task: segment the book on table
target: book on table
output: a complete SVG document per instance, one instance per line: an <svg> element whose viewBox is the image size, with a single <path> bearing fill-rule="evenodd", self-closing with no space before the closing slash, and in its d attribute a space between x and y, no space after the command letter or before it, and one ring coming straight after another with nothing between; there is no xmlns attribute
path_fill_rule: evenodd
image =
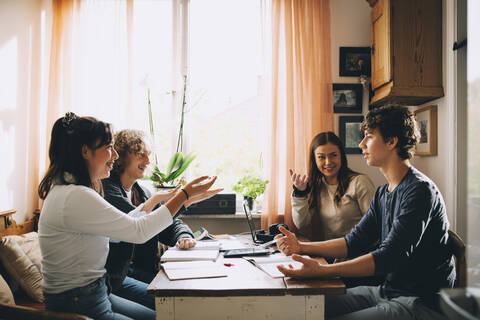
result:
<svg viewBox="0 0 480 320"><path fill-rule="evenodd" d="M276 254L272 254L268 256L259 256L243 257L245 259L253 264L265 272L269 275L274 278L280 278L286 276L280 272L277 268L278 264L288 268L290 264L295 269L302 267L302 263L293 260L291 256L287 256L281 252ZM308 257L307 255L302 257Z"/></svg>
<svg viewBox="0 0 480 320"><path fill-rule="evenodd" d="M186 261L182 262L166 262L161 265L165 272L169 280L177 280L192 279L207 278L226 277L227 273L225 272L225 268L222 264L211 261Z"/></svg>
<svg viewBox="0 0 480 320"><path fill-rule="evenodd" d="M188 249L181 249L174 247L170 248L162 255L160 260L161 262L178 261L202 261L200 260L215 261L219 254L220 243L216 241L198 241L195 247Z"/></svg>

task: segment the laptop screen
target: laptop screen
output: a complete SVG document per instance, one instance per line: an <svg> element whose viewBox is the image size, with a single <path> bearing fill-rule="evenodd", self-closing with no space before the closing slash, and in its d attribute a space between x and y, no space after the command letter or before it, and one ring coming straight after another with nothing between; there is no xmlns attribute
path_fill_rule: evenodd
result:
<svg viewBox="0 0 480 320"><path fill-rule="evenodd" d="M243 205L244 211L246 215L247 220L250 230L253 242L256 243L257 241L256 236L256 232L254 222L252 216L252 215L249 209L248 210L245 202L247 201L244 201Z"/></svg>

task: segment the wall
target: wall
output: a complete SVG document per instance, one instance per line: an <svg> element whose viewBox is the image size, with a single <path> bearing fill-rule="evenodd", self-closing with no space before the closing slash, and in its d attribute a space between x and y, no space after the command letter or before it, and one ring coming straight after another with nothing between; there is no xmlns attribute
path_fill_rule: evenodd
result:
<svg viewBox="0 0 480 320"><path fill-rule="evenodd" d="M456 111L456 89L454 76L456 68L454 54L451 49L455 38L455 1L443 0L443 81L445 96L424 105L438 105L438 156L417 157L412 161L413 165L426 174L437 184L445 199L448 214L452 229L456 229L457 222L456 211L456 187L458 182L456 178L457 158L456 159L457 132L456 119L461 116ZM357 83L359 79L352 77L339 77L339 46L370 46L370 7L366 0L333 0L331 6L332 76L334 83ZM361 155L349 155L348 160L351 168L369 175L376 186L387 182L377 168L367 166ZM363 107L364 115L368 110L367 94L364 90L364 102ZM336 132L338 133L338 115L336 115ZM411 107L413 111L419 107Z"/></svg>
<svg viewBox="0 0 480 320"><path fill-rule="evenodd" d="M358 77L339 77L339 48L347 46L358 47L370 47L370 7L367 1L363 0L331 0L331 37L332 77L333 83L359 83ZM367 174L376 186L386 183L385 178L376 167L369 167L364 160L362 155L347 155L349 167L356 171ZM363 96L363 112L365 115L368 111L368 91L364 89ZM335 114L335 132L339 135L338 122L338 117L344 115L360 115L358 114Z"/></svg>
<svg viewBox="0 0 480 320"><path fill-rule="evenodd" d="M414 166L427 175L436 183L444 198L446 205L450 223L453 230L457 230L461 237L465 239L465 231L466 223L464 219L465 214L459 214L457 217L457 187L461 184L465 184L465 177L457 176L457 168L467 164L460 165L464 161L457 152L466 142L459 139L458 130L467 125L462 120L466 105L460 106L458 110L456 97L458 88L456 78L457 67L456 60L456 53L452 50L453 44L456 40L456 34L455 1L443 0L443 41L442 45L443 63L443 84L445 96L418 107L432 105L437 105L438 119L438 156L432 156L416 157L413 161ZM417 107L412 107L416 111Z"/></svg>
<svg viewBox="0 0 480 320"><path fill-rule="evenodd" d="M0 162L0 210L17 209L17 214L13 217L20 223L39 206L34 199L35 188L38 183L38 158L43 152L39 150L28 146L24 142L39 135L36 124L42 116L40 111L42 66L41 62L42 54L41 40L42 22L42 11L44 15L50 1L12 0L1 0L0 5L0 20L2 24L0 31L0 142L2 148L2 156Z"/></svg>

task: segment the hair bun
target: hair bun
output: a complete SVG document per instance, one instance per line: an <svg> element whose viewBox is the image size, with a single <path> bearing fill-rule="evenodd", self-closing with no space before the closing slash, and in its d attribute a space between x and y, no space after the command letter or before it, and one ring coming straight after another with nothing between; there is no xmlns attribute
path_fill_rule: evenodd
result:
<svg viewBox="0 0 480 320"><path fill-rule="evenodd" d="M73 130L72 125L73 121L78 118L77 117L73 112L67 112L63 118L62 120L62 124L64 128L70 131Z"/></svg>

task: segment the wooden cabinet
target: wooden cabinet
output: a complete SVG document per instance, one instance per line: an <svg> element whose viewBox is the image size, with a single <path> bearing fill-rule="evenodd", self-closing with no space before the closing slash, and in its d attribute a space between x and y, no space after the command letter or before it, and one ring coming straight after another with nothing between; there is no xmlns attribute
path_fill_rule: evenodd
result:
<svg viewBox="0 0 480 320"><path fill-rule="evenodd" d="M372 7L371 15L372 79L372 88L374 92L370 104L374 106L389 104L412 105L419 105L443 96L442 73L442 0L367 0Z"/></svg>

